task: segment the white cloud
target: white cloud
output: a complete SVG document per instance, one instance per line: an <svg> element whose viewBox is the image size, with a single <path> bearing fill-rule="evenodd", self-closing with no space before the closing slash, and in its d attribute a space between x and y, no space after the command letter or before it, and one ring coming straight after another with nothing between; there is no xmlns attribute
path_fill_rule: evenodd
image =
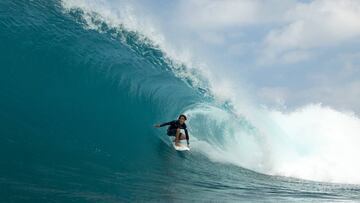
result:
<svg viewBox="0 0 360 203"><path fill-rule="evenodd" d="M290 23L280 28L271 30L264 41L264 51L262 56L266 62L273 62L277 60L284 60L283 55L286 55L290 51L303 51L310 50L315 48L335 46L348 41L353 40L360 36L360 1L350 0L329 1L325 0L317 0L310 3L299 3L293 8L287 11L285 17ZM309 57L303 57L303 59L307 59Z"/></svg>
<svg viewBox="0 0 360 203"><path fill-rule="evenodd" d="M287 9L294 5L294 1L270 0L266 1L254 0L244 0L240 1L228 0L219 1L205 0L186 0L180 2L179 8L180 17L181 21L191 27L195 27L195 29L203 28L214 29L220 29L227 27L250 25L282 21L282 15Z"/></svg>
<svg viewBox="0 0 360 203"><path fill-rule="evenodd" d="M259 64L269 65L279 63L290 64L308 60L312 58L314 53L318 53L312 49L327 47L335 47L352 40L356 40L360 35L360 1L356 0L340 0L336 1L326 0L316 0L309 2L274 0L265 1L257 0L244 0L240 1L230 0L217 1L207 0L185 0L179 2L177 10L174 12L175 22L184 28L199 33L199 38L206 43L224 45L224 49L228 49L233 43L240 44L248 43L244 38L232 39L228 38L225 33L233 33L235 28L252 27L260 27L264 33L256 36L252 36L252 41L258 43L257 47L262 47L256 56ZM239 32L238 28L235 32ZM243 50L239 50L241 54Z"/></svg>

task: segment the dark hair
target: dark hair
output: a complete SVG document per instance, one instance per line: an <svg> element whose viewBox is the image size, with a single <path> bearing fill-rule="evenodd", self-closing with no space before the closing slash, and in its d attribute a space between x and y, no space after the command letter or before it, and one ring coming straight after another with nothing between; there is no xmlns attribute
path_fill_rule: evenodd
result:
<svg viewBox="0 0 360 203"><path fill-rule="evenodd" d="M183 114L182 114L178 117L179 120L182 116L186 121L187 119L187 117Z"/></svg>

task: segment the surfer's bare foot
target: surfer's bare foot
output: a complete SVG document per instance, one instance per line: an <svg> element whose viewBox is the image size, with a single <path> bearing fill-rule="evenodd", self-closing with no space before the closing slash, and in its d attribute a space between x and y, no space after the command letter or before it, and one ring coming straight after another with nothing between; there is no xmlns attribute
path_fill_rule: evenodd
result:
<svg viewBox="0 0 360 203"><path fill-rule="evenodd" d="M180 147L181 146L179 142L175 142L175 145Z"/></svg>

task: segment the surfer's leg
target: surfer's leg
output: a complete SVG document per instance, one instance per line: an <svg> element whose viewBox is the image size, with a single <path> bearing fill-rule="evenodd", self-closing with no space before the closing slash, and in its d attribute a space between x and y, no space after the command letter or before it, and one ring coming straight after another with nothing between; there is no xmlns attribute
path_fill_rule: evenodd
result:
<svg viewBox="0 0 360 203"><path fill-rule="evenodd" d="M186 136L182 133L180 133L179 140L185 140L186 138Z"/></svg>
<svg viewBox="0 0 360 203"><path fill-rule="evenodd" d="M175 145L178 146L179 146L180 130L179 127L177 130L176 128L176 132Z"/></svg>

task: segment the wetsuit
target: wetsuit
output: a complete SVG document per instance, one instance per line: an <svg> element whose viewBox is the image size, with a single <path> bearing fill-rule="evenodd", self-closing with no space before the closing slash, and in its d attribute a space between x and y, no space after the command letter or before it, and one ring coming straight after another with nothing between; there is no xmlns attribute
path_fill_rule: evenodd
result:
<svg viewBox="0 0 360 203"><path fill-rule="evenodd" d="M175 121L171 121L166 123L161 124L160 127L167 126L165 125L170 125L167 130L167 135L170 136L176 136L176 131L178 128L183 129L184 129L186 137L187 142L189 145L189 137L186 125L185 123L181 125L179 121L177 120L173 120Z"/></svg>

